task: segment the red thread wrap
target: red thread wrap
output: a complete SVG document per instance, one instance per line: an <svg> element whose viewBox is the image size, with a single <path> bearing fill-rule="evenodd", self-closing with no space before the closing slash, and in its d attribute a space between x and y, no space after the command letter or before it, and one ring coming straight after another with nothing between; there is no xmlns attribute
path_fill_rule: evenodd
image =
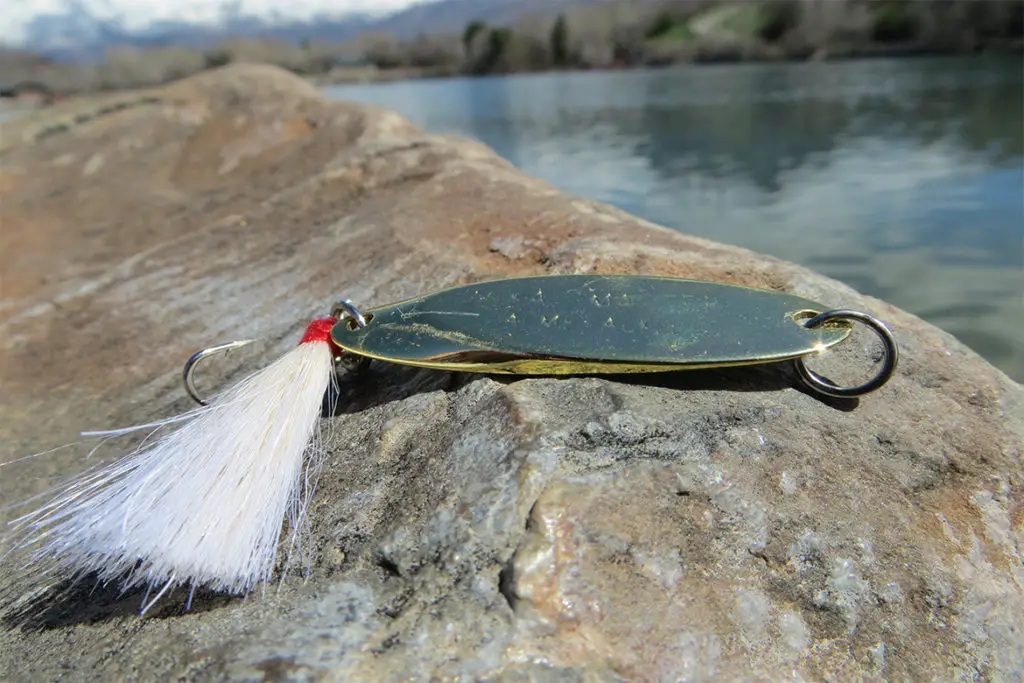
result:
<svg viewBox="0 0 1024 683"><path fill-rule="evenodd" d="M335 355L340 355L341 351L332 340L330 332L333 326L338 322L336 318L329 317L314 320L308 324L306 331L299 344L318 342L326 343L330 345Z"/></svg>

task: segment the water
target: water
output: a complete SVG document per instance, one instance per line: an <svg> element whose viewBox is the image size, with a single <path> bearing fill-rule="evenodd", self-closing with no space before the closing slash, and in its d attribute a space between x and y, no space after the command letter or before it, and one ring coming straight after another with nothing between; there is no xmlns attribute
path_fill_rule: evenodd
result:
<svg viewBox="0 0 1024 683"><path fill-rule="evenodd" d="M949 331L1018 381L1024 381L1024 79L1020 59L974 58L864 61L818 64L708 66L651 71L594 72L408 82L330 87L327 94L342 99L374 103L396 110L429 131L460 133L480 140L520 168L568 192L605 202L662 225L798 262L908 310Z"/></svg>

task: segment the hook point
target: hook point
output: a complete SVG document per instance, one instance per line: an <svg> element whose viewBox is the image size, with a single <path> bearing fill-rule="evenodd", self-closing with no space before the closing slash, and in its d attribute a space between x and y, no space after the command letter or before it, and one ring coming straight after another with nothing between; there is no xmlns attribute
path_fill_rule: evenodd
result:
<svg viewBox="0 0 1024 683"><path fill-rule="evenodd" d="M199 396L194 384L194 375L195 369L199 362L212 355L219 353L223 353L249 345L257 341L256 339L246 339L233 341L218 345L205 348L192 355L185 363L182 376L186 391L192 399L202 406L208 406L207 402Z"/></svg>

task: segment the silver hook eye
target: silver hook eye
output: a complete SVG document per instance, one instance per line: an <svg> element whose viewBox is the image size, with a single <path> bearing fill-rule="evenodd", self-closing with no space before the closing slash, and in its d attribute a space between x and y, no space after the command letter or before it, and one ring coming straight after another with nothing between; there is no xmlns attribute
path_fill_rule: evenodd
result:
<svg viewBox="0 0 1024 683"><path fill-rule="evenodd" d="M249 345L258 340L252 339L229 342L200 350L191 356L186 362L183 369L183 379L186 390L190 397L202 406L208 406L207 402L200 397L194 385L194 373L199 362L215 354L223 353Z"/></svg>

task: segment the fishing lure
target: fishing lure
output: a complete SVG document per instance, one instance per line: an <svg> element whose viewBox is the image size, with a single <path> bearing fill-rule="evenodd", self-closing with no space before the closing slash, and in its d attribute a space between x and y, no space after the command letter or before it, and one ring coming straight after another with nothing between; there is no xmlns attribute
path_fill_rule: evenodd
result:
<svg viewBox="0 0 1024 683"><path fill-rule="evenodd" d="M202 359L252 342L246 339L204 349L188 359L182 374L186 389L201 407L165 421L88 435L110 437L142 430L171 431L152 436L120 460L93 469L52 492L48 503L10 522L16 533L14 546L29 553L27 566L52 575L94 576L101 582L120 582L122 589L147 588L142 613L178 584L237 594L249 591L272 577L285 520L289 519L291 547L297 543L324 457L319 428L323 398L337 378L338 365L359 372L372 360L450 371L539 375L653 372L795 361L799 377L812 390L830 397L856 397L880 388L893 374L899 357L896 342L886 325L863 312L826 309L819 303L787 294L723 283L631 275L558 275L504 279L460 286L363 311L349 301L336 302L329 317L311 321L298 347L207 403L195 390L194 371ZM860 386L840 388L807 368L803 361L848 339L854 321L865 324L881 337L884 353L879 374Z"/></svg>

